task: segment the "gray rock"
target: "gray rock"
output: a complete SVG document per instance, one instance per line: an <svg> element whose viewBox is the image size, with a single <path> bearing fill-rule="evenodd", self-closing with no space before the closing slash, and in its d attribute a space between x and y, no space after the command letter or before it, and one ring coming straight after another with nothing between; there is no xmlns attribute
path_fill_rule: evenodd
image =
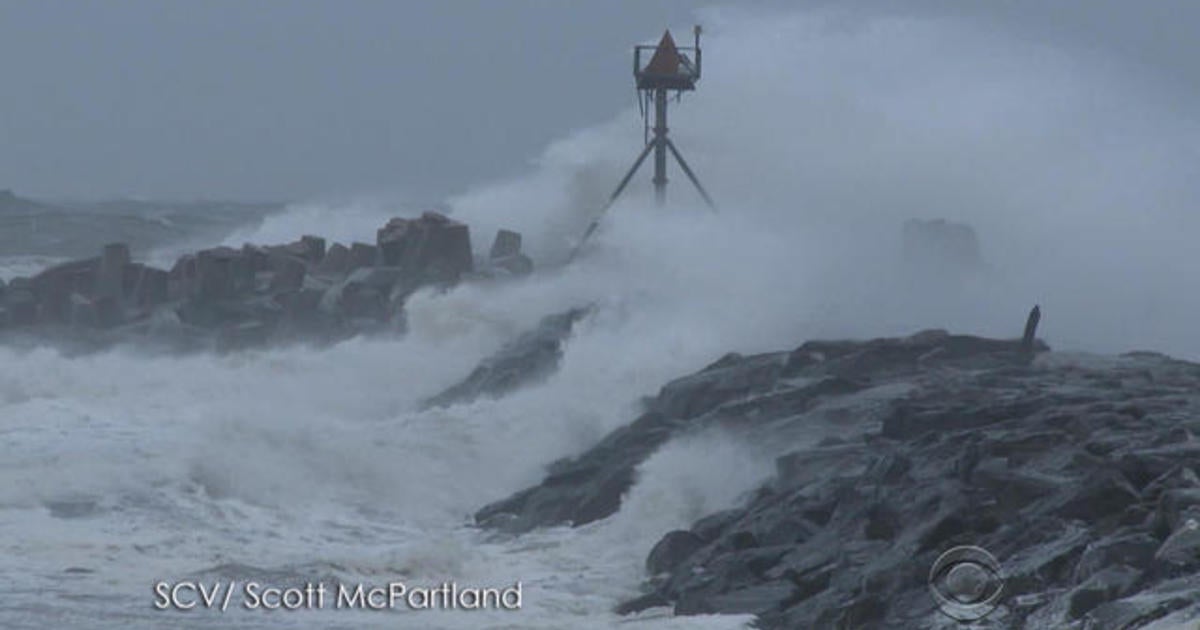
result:
<svg viewBox="0 0 1200 630"><path fill-rule="evenodd" d="M651 576L673 570L694 553L705 545L705 541L693 532L684 530L675 530L666 534L651 550L646 560L646 570Z"/></svg>
<svg viewBox="0 0 1200 630"><path fill-rule="evenodd" d="M378 255L378 248L374 245L356 242L351 245L350 254L350 262L349 271L365 267L370 267L379 264Z"/></svg>
<svg viewBox="0 0 1200 630"><path fill-rule="evenodd" d="M288 244L271 246L264 248L269 256L280 256L297 258L308 264L320 264L325 254L325 241L322 237L310 236L304 236L299 240Z"/></svg>
<svg viewBox="0 0 1200 630"><path fill-rule="evenodd" d="M1188 519L1196 519L1196 514L1200 509L1200 487L1186 487L1169 489L1162 493L1158 502L1156 517L1166 531L1175 531L1182 527Z"/></svg>
<svg viewBox="0 0 1200 630"><path fill-rule="evenodd" d="M525 276L531 274L534 268L533 260L523 254L517 254L490 259L489 268L494 270L498 269L512 276Z"/></svg>
<svg viewBox="0 0 1200 630"><path fill-rule="evenodd" d="M92 301L85 297L74 292L70 297L70 309L69 322L74 326L91 327L95 327L99 326L99 316L96 308Z"/></svg>
<svg viewBox="0 0 1200 630"><path fill-rule="evenodd" d="M405 278L404 270L398 267L367 267L355 270L339 283L329 288L320 299L319 307L322 312L347 319L371 319L382 321L389 319L389 300L393 291Z"/></svg>
<svg viewBox="0 0 1200 630"><path fill-rule="evenodd" d="M676 605L675 612L679 615L710 614L744 614L748 613L762 615L778 609L796 593L797 589L796 585L788 581L777 581L730 590L714 596L685 594Z"/></svg>
<svg viewBox="0 0 1200 630"><path fill-rule="evenodd" d="M503 531L517 533L528 531L537 527L562 524L580 526L609 516L619 508L622 496L633 483L635 466L653 453L669 437L665 419L661 414L650 412L642 416L625 430L612 433L592 451L578 458L558 462L550 467L549 474L542 484L480 509L475 516L476 523L486 527L503 526Z"/></svg>
<svg viewBox="0 0 1200 630"><path fill-rule="evenodd" d="M131 274L135 279L135 284L132 293L132 303L136 306L144 308L153 307L166 302L169 296L169 275L167 271L143 265L135 265L133 274Z"/></svg>
<svg viewBox="0 0 1200 630"><path fill-rule="evenodd" d="M367 269L356 270L347 277L345 283L349 285L360 285L367 286L382 292L387 292L404 279L405 273L404 268L380 266Z"/></svg>
<svg viewBox="0 0 1200 630"><path fill-rule="evenodd" d="M194 276L189 297L204 301L212 301L232 298L249 285L246 275L248 267L244 269L237 263L241 258L241 252L228 247L218 247L198 252L195 259Z"/></svg>
<svg viewBox="0 0 1200 630"><path fill-rule="evenodd" d="M307 266L304 259L278 252L272 252L269 257L268 266L273 272L269 286L270 292L285 292L296 291L302 288L307 274Z"/></svg>
<svg viewBox="0 0 1200 630"><path fill-rule="evenodd" d="M1155 558L1168 564L1195 569L1200 567L1200 508L1193 508L1184 514L1182 522L1163 543L1155 554Z"/></svg>
<svg viewBox="0 0 1200 630"><path fill-rule="evenodd" d="M1076 564L1074 572L1074 581L1083 582L1106 567L1117 566L1126 566L1144 570L1150 568L1160 541L1147 533L1138 532L1102 539L1089 544Z"/></svg>
<svg viewBox="0 0 1200 630"><path fill-rule="evenodd" d="M37 300L32 288L20 284L14 280L7 291L4 297L7 325L12 326L31 326L37 321Z"/></svg>
<svg viewBox="0 0 1200 630"><path fill-rule="evenodd" d="M352 262L350 249L339 243L334 243L327 250L319 268L321 272L332 274L344 274L352 271Z"/></svg>
<svg viewBox="0 0 1200 630"><path fill-rule="evenodd" d="M1073 618L1079 618L1101 604L1118 599L1128 593L1134 584L1142 574L1139 570L1123 565L1114 565L1106 568L1094 574L1073 590L1069 597L1070 606L1069 615Z"/></svg>
<svg viewBox="0 0 1200 630"><path fill-rule="evenodd" d="M265 321L248 321L228 326L221 330L216 339L216 349L220 352L227 352L252 348L262 347L268 344L273 327Z"/></svg>
<svg viewBox="0 0 1200 630"><path fill-rule="evenodd" d="M1195 608L1200 598L1200 575L1194 575L1159 582L1119 599L1102 603L1086 614L1086 620L1097 630L1124 630L1144 627L1154 621L1163 619L1172 613L1191 607Z"/></svg>
<svg viewBox="0 0 1200 630"><path fill-rule="evenodd" d="M576 323L589 312L589 308L576 308L565 312L543 318L535 329L523 334L480 363L464 380L429 398L425 403L426 408L473 401L482 396L499 397L519 387L541 381L556 370L562 353L562 347Z"/></svg>
<svg viewBox="0 0 1200 630"><path fill-rule="evenodd" d="M197 271L197 260L195 255L188 254L178 258L168 273L168 300L180 300L189 298L193 293L193 287L196 281Z"/></svg>
<svg viewBox="0 0 1200 630"><path fill-rule="evenodd" d="M521 254L522 240L521 234L510 230L500 229L497 233L490 250L489 259L493 261Z"/></svg>
<svg viewBox="0 0 1200 630"><path fill-rule="evenodd" d="M32 290L33 286L32 278L18 276L11 279L8 284L8 288L12 290Z"/></svg>
<svg viewBox="0 0 1200 630"><path fill-rule="evenodd" d="M427 212L417 219L392 218L376 235L382 265L401 267L424 283L456 283L460 276L473 270L473 258L468 227L435 212Z"/></svg>
<svg viewBox="0 0 1200 630"><path fill-rule="evenodd" d="M326 254L326 240L322 237L310 235L306 235L301 238L300 243L304 252L303 258L308 262L316 264L322 262Z"/></svg>
<svg viewBox="0 0 1200 630"><path fill-rule="evenodd" d="M267 248L247 243L242 246L242 256L245 261L251 273L256 273L264 271L269 268L269 263L270 253Z"/></svg>
<svg viewBox="0 0 1200 630"><path fill-rule="evenodd" d="M124 297L125 271L131 260L129 246L123 243L115 243L104 246L96 274L95 289L95 295L100 296L120 299Z"/></svg>
<svg viewBox="0 0 1200 630"><path fill-rule="evenodd" d="M650 608L669 606L671 602L666 599L663 595L655 591L652 591L634 599L622 603L613 611L620 615L626 615L640 612Z"/></svg>
<svg viewBox="0 0 1200 630"><path fill-rule="evenodd" d="M785 356L779 352L746 358L738 356L728 356L697 374L672 381L663 387L655 402L655 409L670 417L685 419L693 418L708 412L725 402L770 389L778 379L783 369Z"/></svg>
<svg viewBox="0 0 1200 630"><path fill-rule="evenodd" d="M1095 521L1108 516L1120 513L1140 498L1136 490L1119 471L1103 470L1096 474L1080 481L1077 487L1070 490L1063 505L1054 511L1055 515L1087 521Z"/></svg>
<svg viewBox="0 0 1200 630"><path fill-rule="evenodd" d="M68 323L71 310L70 296L77 293L86 297L94 295L96 274L100 264L99 257L57 265L41 272L31 279L31 287L37 302L36 313L37 321L43 323Z"/></svg>
<svg viewBox="0 0 1200 630"><path fill-rule="evenodd" d="M691 530L705 542L710 543L718 539L732 525L743 517L743 511L739 509L731 509L711 514L700 519L692 525Z"/></svg>

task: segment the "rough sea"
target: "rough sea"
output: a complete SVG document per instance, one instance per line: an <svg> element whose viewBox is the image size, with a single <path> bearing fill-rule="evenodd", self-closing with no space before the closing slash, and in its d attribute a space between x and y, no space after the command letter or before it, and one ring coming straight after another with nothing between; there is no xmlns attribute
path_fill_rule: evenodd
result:
<svg viewBox="0 0 1200 630"><path fill-rule="evenodd" d="M224 355L144 356L121 350L68 358L49 348L0 351L0 538L5 560L0 566L0 625L6 628L316 627L509 628L742 628L744 618L672 618L660 612L622 620L609 611L623 599L636 595L645 556L660 534L727 506L766 477L771 466L722 435L674 446L647 463L620 516L581 529L559 528L511 540L471 528L469 515L481 506L540 480L545 464L580 450L634 416L639 397L707 360L722 344L702 321L667 321L662 310L637 307L648 287L623 286L624 271L583 265L542 274L521 285L418 295L409 305L411 330L405 338L354 340L327 349L289 348ZM579 328L557 376L506 398L420 413L416 402L463 377L479 360L546 314L598 297L607 307ZM368 240L388 216L413 212L402 205L308 204L266 213L195 219L193 231L158 240L162 216L126 217L124 230L145 229L143 259L163 261L205 236L219 242L276 242L310 232ZM337 609L332 591L321 609L307 602L300 610L248 610L245 584L252 579L267 587L405 584L410 590L454 583L459 589L522 587L521 610L458 611ZM237 589L227 610L158 610L155 585L184 581ZM4 277L24 274L77 252L43 247L40 253L0 258ZM104 230L108 218L82 212L63 223ZM635 353L622 339L645 338ZM184 589L181 604L200 599Z"/></svg>
<svg viewBox="0 0 1200 630"><path fill-rule="evenodd" d="M672 617L661 609L622 619L610 610L638 592L646 553L663 534L730 505L770 476L774 463L733 435L702 435L670 444L644 464L616 516L584 527L543 530L513 540L469 526L473 511L541 480L547 463L580 452L637 415L640 398L726 354L786 349L812 338L881 336L937 327L983 335L1017 336L1032 303L1042 304L1044 335L1056 349L1099 351L1156 350L1187 358L1200 356L1192 257L1194 177L1176 164L1194 145L1174 132L1170 113L1129 118L1128 111L1147 111L1115 76L1029 42L923 21L890 18L855 24L799 15L757 17L732 10L708 12L704 84L673 110L672 135L720 206L709 214L675 174L667 208L654 208L643 177L611 212L585 254L562 266L571 244L641 147L636 109L556 142L518 179L479 185L446 201L451 215L469 224L479 253L500 226L521 231L539 272L519 282L416 294L407 305L409 330L403 338L353 340L323 349L292 347L217 355L143 356L122 349L68 358L49 348L0 349L0 628L742 628L748 617ZM337 242L368 241L389 217L417 214L421 205L389 198L321 201L279 207L139 204L73 208L34 220L0 217L0 278L28 275L56 261L94 254L105 241L130 241L135 259L167 267L180 252L219 244L282 243L313 233ZM156 583L240 584L256 575L269 587L313 582L422 587L523 588L520 611L245 610L240 594L226 610L157 610ZM574 330L555 376L499 399L419 412L417 402L462 378L483 358L546 315L590 302L598 308ZM977 229L986 270L916 278L897 266L901 225L913 217L953 219Z"/></svg>

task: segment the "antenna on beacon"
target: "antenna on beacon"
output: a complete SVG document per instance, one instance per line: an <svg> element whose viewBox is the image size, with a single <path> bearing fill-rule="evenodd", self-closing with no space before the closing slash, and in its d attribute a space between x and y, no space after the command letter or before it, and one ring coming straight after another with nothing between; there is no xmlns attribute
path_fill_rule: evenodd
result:
<svg viewBox="0 0 1200 630"><path fill-rule="evenodd" d="M701 76L702 56L700 45L701 26L693 27L694 45L690 47L678 47L668 29L656 46L638 45L634 47L633 68L640 108L644 118L645 129L643 149L611 195L601 211L601 215L610 208L625 189L648 156L654 153L654 172L653 181L656 201L660 206L665 204L667 179L666 170L668 152L673 156L681 169L696 188L710 209L716 210L715 204L668 135L668 96L672 91L678 99L684 91L693 91ZM590 225L580 241L580 247L599 226L598 216ZM653 127L648 118L653 107Z"/></svg>

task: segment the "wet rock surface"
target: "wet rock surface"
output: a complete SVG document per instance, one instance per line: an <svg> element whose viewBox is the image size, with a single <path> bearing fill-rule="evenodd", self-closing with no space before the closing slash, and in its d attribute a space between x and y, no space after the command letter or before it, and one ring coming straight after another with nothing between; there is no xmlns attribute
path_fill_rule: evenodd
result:
<svg viewBox="0 0 1200 630"><path fill-rule="evenodd" d="M590 307L573 309L543 318L536 328L523 334L480 363L465 379L425 401L424 407L430 408L470 402L484 396L499 397L520 387L542 381L556 370L562 355L563 347L575 324L590 312Z"/></svg>
<svg viewBox="0 0 1200 630"><path fill-rule="evenodd" d="M637 466L671 438L718 426L756 438L776 461L776 475L735 508L702 518L689 528L668 532L648 555L643 595L621 604L619 613L670 605L676 614L753 613L764 628L949 628L958 624L938 610L929 589L930 570L941 553L960 545L980 546L997 558L1004 591L980 627L1113 629L1200 624L1200 415L1200 366L1145 352L1112 357L1052 354L1038 341L1035 357L1015 342L927 331L908 338L807 343L793 351L751 356L729 355L699 372L666 385L634 422L617 430L582 455L552 464L543 483L479 510L475 519L481 526L516 533L547 525L580 525L614 514L636 478Z"/></svg>
<svg viewBox="0 0 1200 630"><path fill-rule="evenodd" d="M104 246L98 256L56 265L28 278L15 278L0 287L0 342L31 346L49 342L71 352L86 352L124 343L170 351L214 350L231 351L280 343L329 343L360 334L403 331L403 307L410 294L424 287L449 287L459 282L494 279L495 275L476 274L468 226L437 213L427 212L417 218L395 218L378 230L376 243L331 244L320 236L308 235L293 243L210 248L181 256L167 271L133 261L127 244L115 243ZM533 268L520 251L520 234L504 230L497 240L506 260L521 260L524 274Z"/></svg>

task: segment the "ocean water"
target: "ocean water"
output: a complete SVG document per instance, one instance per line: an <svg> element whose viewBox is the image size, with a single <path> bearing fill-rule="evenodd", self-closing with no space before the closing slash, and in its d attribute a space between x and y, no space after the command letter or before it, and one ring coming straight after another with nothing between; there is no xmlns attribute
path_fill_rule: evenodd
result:
<svg viewBox="0 0 1200 630"><path fill-rule="evenodd" d="M1043 304L1043 334L1055 347L1106 352L1139 348L1200 357L1200 339L1192 331L1200 299L1187 291L1194 182L1174 164L1189 141L1168 113L1152 111L1111 71L1058 51L938 21L837 19L813 14L758 15L735 9L706 12L705 82L673 111L671 133L720 206L709 214L675 174L667 208L649 203L648 175L639 179L573 265L562 264L603 197L636 154L641 130L632 107L607 123L566 135L544 152L525 177L481 184L447 200L451 214L471 224L478 252L499 226L522 230L540 271L523 281L417 294L408 306L410 331L404 338L349 341L327 349L283 348L228 355L142 356L124 350L67 358L50 349L0 349L0 623L5 628L313 627L462 628L742 628L749 618L733 616L674 618L660 610L618 619L611 607L637 593L645 555L662 534L736 502L771 474L772 458L733 435L712 433L669 445L644 464L618 515L580 529L556 528L510 539L472 529L468 517L481 506L541 480L545 464L583 450L636 415L640 398L728 353L787 349L813 337L893 335L931 327L1002 336L1017 336L1032 303ZM156 610L154 583L190 579L243 581L253 574L282 585L311 580L500 588L522 583L521 611ZM287 241L312 232L342 241L369 240L387 218L420 210L401 198L301 203L148 238L139 258L164 265L193 244ZM569 340L557 375L501 399L421 412L415 403L464 377L479 360L543 316L585 303L598 305ZM898 264L900 225L911 216L969 222L979 232L986 269L915 274ZM30 274L43 264L77 255L73 248L30 252L15 246L0 251L0 277Z"/></svg>
<svg viewBox="0 0 1200 630"><path fill-rule="evenodd" d="M278 627L613 627L612 606L635 593L645 555L662 533L729 505L768 476L772 463L725 435L674 445L647 462L620 515L582 529L559 528L508 541L467 527L474 509L541 479L544 464L584 448L636 414L636 400L675 375L698 368L727 345L707 313L676 319L668 311L679 295L658 295L625 279L636 258L598 256L571 268L546 271L516 286L461 288L448 294L419 294L410 305L410 334L401 340L355 340L323 350L291 348L224 356L147 357L119 351L66 359L48 348L23 353L0 348L0 361L13 367L0 380L0 536L7 561L0 566L0 581L10 586L0 609L5 627ZM494 612L227 611L215 613L154 610L152 586L159 581L236 579L267 573L283 585L296 580L338 579L346 583L407 582L500 588L522 582L523 610ZM598 300L602 309L581 325L556 377L501 400L418 413L415 402L464 376L478 360L545 314L586 301ZM742 628L745 618L677 619L651 613L629 623L633 627ZM646 340L635 353L623 340L635 336ZM699 268L689 274L694 292L704 280Z"/></svg>

